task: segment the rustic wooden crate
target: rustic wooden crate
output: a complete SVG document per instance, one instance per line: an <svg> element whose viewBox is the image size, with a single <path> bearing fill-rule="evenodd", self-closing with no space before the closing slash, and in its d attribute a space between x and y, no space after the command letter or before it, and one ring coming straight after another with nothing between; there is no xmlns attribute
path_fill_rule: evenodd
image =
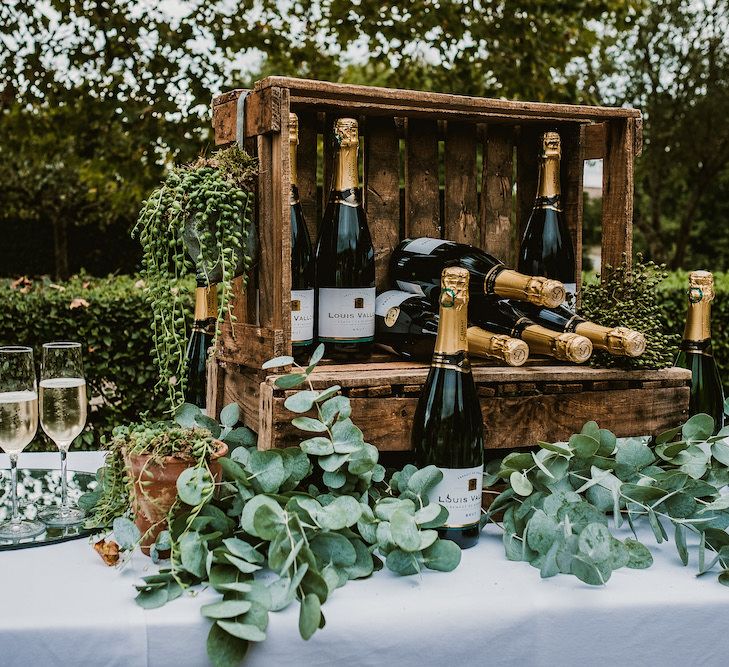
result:
<svg viewBox="0 0 729 667"><path fill-rule="evenodd" d="M603 159L602 259L612 265L631 252L633 197L633 162L642 145L641 113L634 109L519 102L339 84L271 76L255 84L253 91L233 91L213 99L213 124L217 146L240 141L258 155L260 166L257 197L259 263L245 293L239 286L233 308L235 321L225 322L210 377L209 398L210 411L218 413L223 404L236 399L242 406L246 423L259 432L262 448L284 444L292 437L283 405L284 395L273 388L273 377L259 370L264 360L291 352L290 315L289 111L299 117L298 183L301 202L312 240L331 186L333 152L332 125L336 116L354 116L360 121L364 203L375 249L377 289L387 288L389 254L401 238L420 236L441 237L478 245L513 265L537 187L539 135L548 128L559 131L563 143L562 184L565 219L573 236L579 281L581 266L584 159ZM488 446L515 446L567 435L591 417L622 433L649 433L674 424L685 416L688 403L688 372L676 370L638 373L531 364L520 369L482 366L474 371L483 400ZM316 382L341 384L370 440L383 450L403 450L408 448L411 417L428 367L377 355L369 364L331 365L315 372ZM317 186L317 169L322 170L324 187Z"/></svg>

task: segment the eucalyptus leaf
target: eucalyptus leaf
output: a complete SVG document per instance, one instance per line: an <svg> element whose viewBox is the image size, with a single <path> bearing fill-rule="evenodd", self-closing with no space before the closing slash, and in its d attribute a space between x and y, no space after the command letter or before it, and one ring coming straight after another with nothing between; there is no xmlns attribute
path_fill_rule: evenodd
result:
<svg viewBox="0 0 729 667"><path fill-rule="evenodd" d="M459 565L461 558L461 550L457 544L449 540L438 539L435 543L423 551L423 555L424 563L428 569L446 572L452 571Z"/></svg>
<svg viewBox="0 0 729 667"><path fill-rule="evenodd" d="M305 596L300 605L299 622L299 630L302 638L306 640L310 639L319 627L321 616L321 604L319 598L311 592Z"/></svg>
<svg viewBox="0 0 729 667"><path fill-rule="evenodd" d="M255 450L251 452L248 467L252 473L252 477L260 487L263 493L274 493L278 491L281 485L285 481L286 477L282 456L278 451L272 450Z"/></svg>
<svg viewBox="0 0 729 667"><path fill-rule="evenodd" d="M412 515L401 510L396 510L393 514L390 521L392 538L395 544L404 551L411 552L420 551L421 538L415 519Z"/></svg>
<svg viewBox="0 0 729 667"><path fill-rule="evenodd" d="M323 357L325 350L325 345L321 342L316 348L310 357L308 366L311 368L312 367L319 363L319 362Z"/></svg>
<svg viewBox="0 0 729 667"><path fill-rule="evenodd" d="M711 453L714 458L725 466L729 466L729 443L725 440L715 441L711 446Z"/></svg>
<svg viewBox="0 0 729 667"><path fill-rule="evenodd" d="M345 485L346 481L346 476L343 472L339 471L331 472L327 471L323 473L322 478L323 482L331 489L341 489Z"/></svg>
<svg viewBox="0 0 729 667"><path fill-rule="evenodd" d="M321 417L326 423L331 425L336 419L345 420L349 418L351 414L351 406L349 398L340 395L331 398L325 401L320 407Z"/></svg>
<svg viewBox="0 0 729 667"><path fill-rule="evenodd" d="M509 479L511 486L518 495L525 496L529 496L533 490L533 486L527 476L527 475L522 472L513 471L510 476Z"/></svg>
<svg viewBox="0 0 729 667"><path fill-rule="evenodd" d="M213 623L208 634L207 645L207 654L210 661L214 667L233 667L240 664L245 657L249 646L249 642L245 640L235 637L227 632L216 623Z"/></svg>
<svg viewBox="0 0 729 667"><path fill-rule="evenodd" d="M278 503L274 499L264 495L257 495L247 502L242 512L240 522L241 526L248 534L268 540L273 540L280 528L284 523L284 518L283 511ZM264 509L268 510L265 523L262 516L259 520L257 525L254 525L254 516ZM259 533L258 530L263 530L263 534Z"/></svg>
<svg viewBox="0 0 729 667"><path fill-rule="evenodd" d="M168 602L169 597L166 587L163 587L139 592L135 598L135 602L141 607L145 609L152 609L161 607Z"/></svg>
<svg viewBox="0 0 729 667"><path fill-rule="evenodd" d="M628 551L630 558L627 567L634 569L644 569L650 567L653 563L653 558L649 550L641 543L636 540L628 538L623 543Z"/></svg>
<svg viewBox="0 0 729 667"><path fill-rule="evenodd" d="M319 436L303 441L300 446L303 452L310 455L321 456L325 456L334 453L334 448L333 444L329 438L320 436Z"/></svg>
<svg viewBox="0 0 729 667"><path fill-rule="evenodd" d="M125 517L117 517L113 522L112 528L115 538L121 549L129 549L135 547L141 538L141 533L133 521Z"/></svg>
<svg viewBox="0 0 729 667"><path fill-rule="evenodd" d="M281 389L292 389L306 382L308 376L306 374L296 373L277 377L274 382L275 386Z"/></svg>
<svg viewBox="0 0 729 667"><path fill-rule="evenodd" d="M264 370L275 368L279 368L291 365L295 362L292 356L280 356L271 359L263 363L261 367Z"/></svg>
<svg viewBox="0 0 729 667"><path fill-rule="evenodd" d="M576 434L570 437L569 442L570 447L573 449L576 456L582 458L588 458L594 456L598 451L600 447L600 443L598 439L589 435L581 434Z"/></svg>
<svg viewBox="0 0 729 667"><path fill-rule="evenodd" d="M607 527L601 523L590 523L580 532L578 544L580 552L586 556L590 561L598 563L608 561L611 557L611 543L612 537Z"/></svg>
<svg viewBox="0 0 729 667"><path fill-rule="evenodd" d="M591 560L586 556L578 555L572 559L572 573L585 583L592 585L604 585L609 579L612 571L608 562L597 563Z"/></svg>
<svg viewBox="0 0 729 667"><path fill-rule="evenodd" d="M290 411L296 413L305 413L312 409L315 401L319 394L319 391L309 390L299 391L286 398L284 402L284 407Z"/></svg>
<svg viewBox="0 0 729 667"><path fill-rule="evenodd" d="M220 417L220 422L225 426L233 428L237 424L240 418L240 406L236 403L230 403L221 410Z"/></svg>
<svg viewBox="0 0 729 667"><path fill-rule="evenodd" d="M710 415L703 413L692 415L682 428L682 439L687 440L691 440L704 441L712 435L714 430L714 420Z"/></svg>
<svg viewBox="0 0 729 667"><path fill-rule="evenodd" d="M405 576L415 574L420 571L420 566L415 554L403 551L399 549L395 548L387 554L386 564L389 569L397 574Z"/></svg>
<svg viewBox="0 0 729 667"><path fill-rule="evenodd" d="M211 493L213 488L213 481L210 475L206 469L197 467L192 467L184 470L178 478L176 484L178 496L185 504L192 506L197 506L202 502L203 498Z"/></svg>
<svg viewBox="0 0 729 667"><path fill-rule="evenodd" d="M203 605L200 610L202 615L208 618L217 619L222 619L235 617L244 613L250 609L251 603L246 600L225 600L214 603Z"/></svg>
<svg viewBox="0 0 729 667"><path fill-rule="evenodd" d="M217 623L220 627L232 636L249 641L260 642L265 640L266 636L259 628L251 624L247 624L231 621L218 620Z"/></svg>
<svg viewBox="0 0 729 667"><path fill-rule="evenodd" d="M196 418L202 414L202 413L199 407L195 405L187 403L183 403L175 412L175 422L181 426L188 428L193 428L196 424Z"/></svg>

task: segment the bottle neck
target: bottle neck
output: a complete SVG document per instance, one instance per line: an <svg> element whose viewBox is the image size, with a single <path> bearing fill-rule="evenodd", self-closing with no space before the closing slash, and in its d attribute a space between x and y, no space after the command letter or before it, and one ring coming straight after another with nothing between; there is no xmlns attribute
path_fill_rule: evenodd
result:
<svg viewBox="0 0 729 667"><path fill-rule="evenodd" d="M695 303L689 302L687 318L683 338L683 346L697 346L710 340L711 336L710 326L711 314L711 302L707 300L703 299Z"/></svg>
<svg viewBox="0 0 729 667"><path fill-rule="evenodd" d="M358 143L351 142L340 146L335 161L335 175L333 188L335 192L339 192L357 189L359 185L358 162Z"/></svg>
<svg viewBox="0 0 729 667"><path fill-rule="evenodd" d="M537 195L537 207L557 207L561 196L560 173L560 158L556 156L549 156L540 158L539 175L539 183Z"/></svg>
<svg viewBox="0 0 729 667"><path fill-rule="evenodd" d="M218 310L217 287L214 285L209 287L199 286L196 289L196 293L194 319L196 325L207 325L212 320L217 320Z"/></svg>
<svg viewBox="0 0 729 667"><path fill-rule="evenodd" d="M467 355L468 348L467 329L467 304L459 303L449 306L448 301L453 301L449 295L445 294L441 296L438 331L435 344L433 360L433 366L452 368L462 371L469 371Z"/></svg>
<svg viewBox="0 0 729 667"><path fill-rule="evenodd" d="M291 204L298 203L298 187L297 189L298 182L297 159L297 141L290 141L290 177L291 199Z"/></svg>

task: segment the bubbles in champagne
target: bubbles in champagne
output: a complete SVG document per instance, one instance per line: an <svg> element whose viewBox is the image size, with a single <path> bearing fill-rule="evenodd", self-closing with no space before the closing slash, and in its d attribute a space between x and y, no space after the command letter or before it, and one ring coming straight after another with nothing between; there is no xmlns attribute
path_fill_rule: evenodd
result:
<svg viewBox="0 0 729 667"><path fill-rule="evenodd" d="M18 391L14 392L0 392L0 448L10 454L20 453L32 440L37 430L38 412L37 393L33 391Z"/></svg>
<svg viewBox="0 0 729 667"><path fill-rule="evenodd" d="M84 378L54 378L42 380L40 384L40 416L43 429L50 438L61 448L68 447L71 443L82 431L86 423L87 411L86 384Z"/></svg>

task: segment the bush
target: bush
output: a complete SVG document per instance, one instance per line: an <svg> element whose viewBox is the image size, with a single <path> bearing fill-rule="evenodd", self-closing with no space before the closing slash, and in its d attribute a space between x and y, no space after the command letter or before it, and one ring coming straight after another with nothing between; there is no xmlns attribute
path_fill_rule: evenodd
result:
<svg viewBox="0 0 729 667"><path fill-rule="evenodd" d="M41 344L53 340L76 340L82 342L87 383L91 402L87 430L73 443L76 449L98 448L101 435L110 432L114 425L137 421L144 412L159 416L165 408L164 394L153 391L158 377L151 349L151 318L144 296L143 283L133 276L112 277L101 279L80 276L62 284L42 282L14 284L6 280L0 281L0 345L19 344L33 347L36 355L36 365L40 365ZM55 448L39 427L36 439L30 449ZM192 298L185 296L189 301L187 312L192 315Z"/></svg>

